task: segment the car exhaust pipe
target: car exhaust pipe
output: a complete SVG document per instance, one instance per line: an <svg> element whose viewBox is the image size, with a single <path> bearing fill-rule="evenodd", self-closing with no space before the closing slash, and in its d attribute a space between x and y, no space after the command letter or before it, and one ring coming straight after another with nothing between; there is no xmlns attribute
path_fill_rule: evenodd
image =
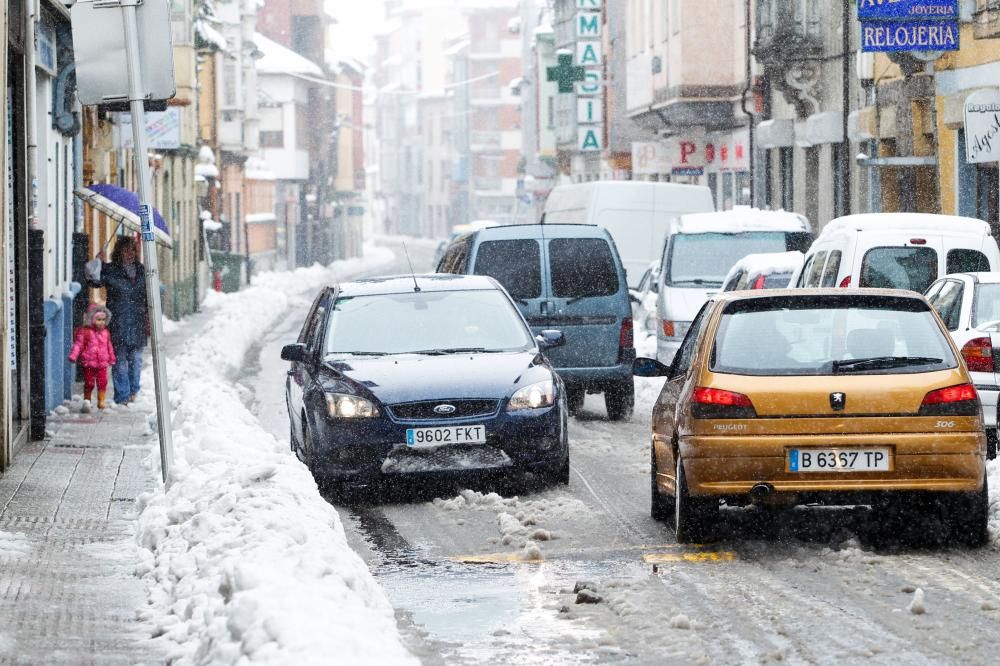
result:
<svg viewBox="0 0 1000 666"><path fill-rule="evenodd" d="M755 502L762 501L771 495L775 488L769 483L759 482L752 487L750 491L750 497Z"/></svg>

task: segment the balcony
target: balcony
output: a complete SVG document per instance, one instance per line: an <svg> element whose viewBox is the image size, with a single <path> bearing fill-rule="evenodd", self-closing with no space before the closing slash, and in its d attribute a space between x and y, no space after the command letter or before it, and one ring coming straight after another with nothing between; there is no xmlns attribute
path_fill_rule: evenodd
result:
<svg viewBox="0 0 1000 666"><path fill-rule="evenodd" d="M759 62L766 66L776 66L823 55L821 14L817 0L757 0L757 32L754 47L754 54Z"/></svg>

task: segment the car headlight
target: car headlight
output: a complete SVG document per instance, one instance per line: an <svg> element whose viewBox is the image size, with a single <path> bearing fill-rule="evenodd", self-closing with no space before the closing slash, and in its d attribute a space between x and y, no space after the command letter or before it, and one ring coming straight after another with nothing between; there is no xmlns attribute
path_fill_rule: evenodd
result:
<svg viewBox="0 0 1000 666"><path fill-rule="evenodd" d="M329 415L333 418L372 418L380 415L378 408L369 400L355 395L334 393L326 393L326 398Z"/></svg>
<svg viewBox="0 0 1000 666"><path fill-rule="evenodd" d="M552 379L533 384L520 389L513 394L508 404L507 411L514 411L543 408L552 406L555 402L555 385Z"/></svg>

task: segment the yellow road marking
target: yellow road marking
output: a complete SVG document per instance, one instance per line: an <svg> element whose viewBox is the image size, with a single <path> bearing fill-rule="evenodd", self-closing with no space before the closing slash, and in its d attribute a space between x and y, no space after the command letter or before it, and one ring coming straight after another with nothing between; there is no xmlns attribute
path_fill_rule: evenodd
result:
<svg viewBox="0 0 1000 666"><path fill-rule="evenodd" d="M680 562L697 563L712 562L735 561L738 557L735 552L730 551L709 552L665 553L648 553L643 555L643 561L650 564L657 563L676 563Z"/></svg>

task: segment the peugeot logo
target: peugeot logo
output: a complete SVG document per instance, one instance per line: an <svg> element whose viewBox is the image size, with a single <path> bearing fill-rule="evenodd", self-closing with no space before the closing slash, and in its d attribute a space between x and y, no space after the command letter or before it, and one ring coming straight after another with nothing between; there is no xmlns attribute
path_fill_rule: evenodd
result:
<svg viewBox="0 0 1000 666"><path fill-rule="evenodd" d="M846 406L846 394L841 392L835 392L830 394L830 403L833 410L838 411L843 411Z"/></svg>
<svg viewBox="0 0 1000 666"><path fill-rule="evenodd" d="M448 415L453 414L456 410L456 406L449 404L442 404L437 406L433 409L434 413L441 415Z"/></svg>

